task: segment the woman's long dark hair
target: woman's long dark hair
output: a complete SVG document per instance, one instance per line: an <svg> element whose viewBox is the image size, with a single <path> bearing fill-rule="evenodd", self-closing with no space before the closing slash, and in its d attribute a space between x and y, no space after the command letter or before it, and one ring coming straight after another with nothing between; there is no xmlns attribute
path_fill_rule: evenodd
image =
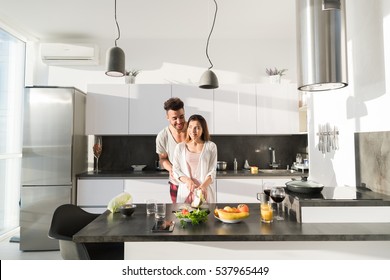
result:
<svg viewBox="0 0 390 280"><path fill-rule="evenodd" d="M200 124L202 128L203 134L202 132L201 139L204 141L210 141L211 138L209 132L208 128L207 123L204 117L200 115L196 114L190 116L187 122L188 125L191 121L199 121ZM189 134L187 132L186 142L189 142L190 138ZM187 127L188 129L188 126Z"/></svg>

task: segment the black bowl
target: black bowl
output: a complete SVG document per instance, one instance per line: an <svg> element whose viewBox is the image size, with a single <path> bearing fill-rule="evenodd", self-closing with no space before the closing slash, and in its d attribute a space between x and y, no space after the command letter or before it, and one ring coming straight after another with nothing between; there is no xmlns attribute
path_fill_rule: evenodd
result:
<svg viewBox="0 0 390 280"><path fill-rule="evenodd" d="M136 208L136 205L134 204L126 204L122 206L119 209L120 213L125 216L131 216L134 212Z"/></svg>

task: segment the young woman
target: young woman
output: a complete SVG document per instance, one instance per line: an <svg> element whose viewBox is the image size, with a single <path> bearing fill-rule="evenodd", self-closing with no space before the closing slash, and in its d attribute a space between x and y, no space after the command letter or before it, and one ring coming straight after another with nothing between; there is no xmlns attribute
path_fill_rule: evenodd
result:
<svg viewBox="0 0 390 280"><path fill-rule="evenodd" d="M216 203L215 177L216 175L217 153L217 147L215 143L211 142L206 120L200 115L192 115L187 122L187 136L185 141L177 145L175 149L173 161L173 172L175 177L179 182L177 198L177 203L191 203L194 197L194 190L201 189L207 203Z"/></svg>

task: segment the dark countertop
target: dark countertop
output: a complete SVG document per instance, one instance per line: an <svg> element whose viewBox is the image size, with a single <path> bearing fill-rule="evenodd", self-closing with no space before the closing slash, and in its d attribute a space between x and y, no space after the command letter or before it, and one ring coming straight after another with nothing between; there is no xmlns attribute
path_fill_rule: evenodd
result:
<svg viewBox="0 0 390 280"><path fill-rule="evenodd" d="M286 192L286 198L283 202L291 217L295 216L297 222L302 222L302 212L304 207L320 207L324 209L327 207L338 207L339 211L337 216L339 220L346 215L347 211L353 207L390 207L390 196L372 191L366 187L339 186L337 187L324 187L321 192L310 193L299 193L293 192L287 189ZM383 213L383 217L382 221L386 221L385 217L387 217L386 208L382 208L382 210L378 210L379 213ZM328 210L323 210L324 215L331 217L327 214L330 214ZM354 215L348 214L348 220L352 219ZM360 215L359 219L364 219ZM322 220L323 216L318 218Z"/></svg>
<svg viewBox="0 0 390 280"><path fill-rule="evenodd" d="M134 178L135 179L168 178L168 171L156 171L148 170L146 171L100 171L99 173L95 173L92 171L85 172L77 175L78 180L79 179L130 179ZM230 170L225 171L217 171L217 178L282 178L299 178L303 175L308 176L307 173L296 172L292 173L290 171L284 170L262 171L260 170L258 174L253 174L248 170L240 170L236 171Z"/></svg>
<svg viewBox="0 0 390 280"><path fill-rule="evenodd" d="M145 204L139 204L133 216L129 217L124 217L119 213L112 213L107 211L76 234L72 239L76 242L129 242L136 241L151 242L176 241L180 242L191 241L390 241L390 223L314 223L301 224L289 217L283 221L275 221L270 224L265 224L260 221L259 208L259 204L247 204L250 208L250 217L238 224L225 224L216 219L211 212L206 223L194 226L190 224L185 228L181 227L179 222L171 211L177 209L179 205L171 204L167 204L167 219L176 221L176 225L173 233L152 233L151 229L154 223L154 216L146 216ZM215 205L210 205L211 210L215 209ZM228 204L218 205L220 208Z"/></svg>

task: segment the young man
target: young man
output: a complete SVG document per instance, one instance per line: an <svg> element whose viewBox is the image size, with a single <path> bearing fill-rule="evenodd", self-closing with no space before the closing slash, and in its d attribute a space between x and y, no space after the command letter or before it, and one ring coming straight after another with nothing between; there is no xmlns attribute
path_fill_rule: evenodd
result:
<svg viewBox="0 0 390 280"><path fill-rule="evenodd" d="M174 97L169 99L164 103L164 107L169 125L165 128L159 132L156 138L156 152L159 157L160 166L169 171L169 177L170 193L173 204L176 202L177 193L178 187L178 183L173 175L172 166L172 162L175 148L177 144L183 142L186 138L186 134L187 124L185 120L184 104L183 101L176 97Z"/></svg>

